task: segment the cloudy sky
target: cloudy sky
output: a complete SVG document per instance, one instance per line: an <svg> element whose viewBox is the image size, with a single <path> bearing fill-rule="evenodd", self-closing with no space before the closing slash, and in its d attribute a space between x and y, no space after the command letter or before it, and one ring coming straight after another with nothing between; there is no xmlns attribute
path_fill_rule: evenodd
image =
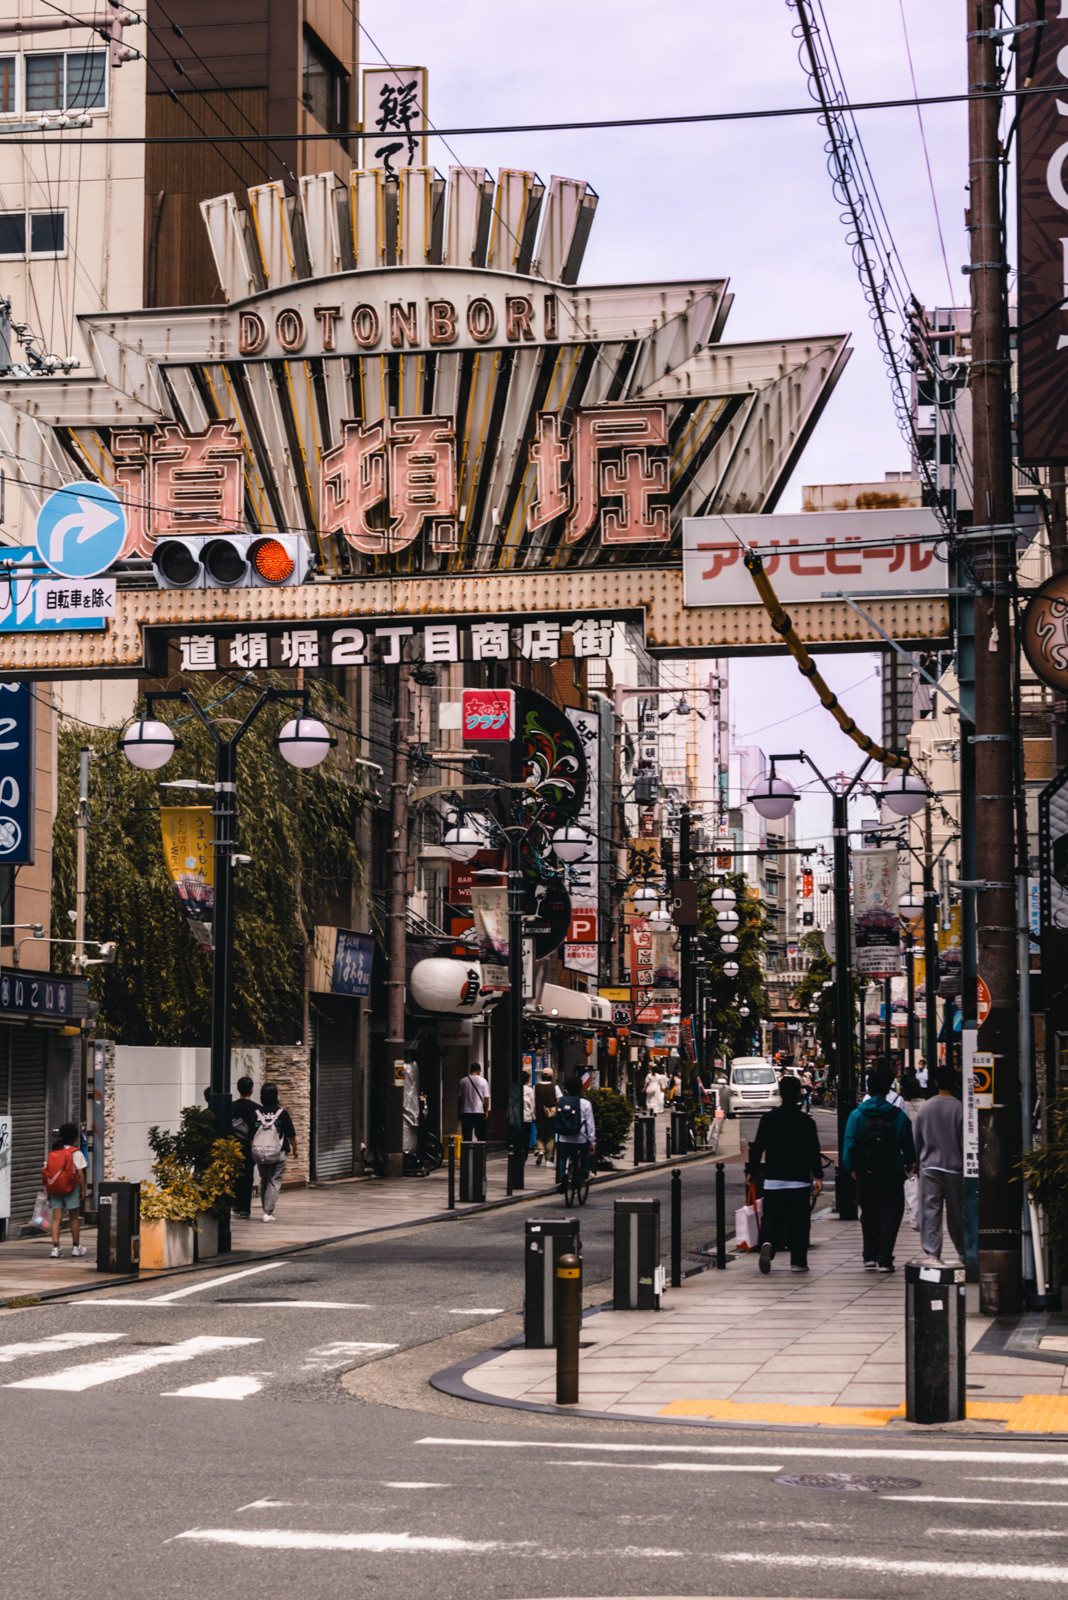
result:
<svg viewBox="0 0 1068 1600"><path fill-rule="evenodd" d="M582 274L585 283L729 276L735 301L723 338L734 341L848 332L855 352L778 509L800 510L801 485L876 480L909 464L827 172L823 133L811 116L761 122L549 134L486 134L431 144L438 168L460 161L490 167L513 166L586 179L600 199ZM794 35L798 13L783 0L662 0L656 7L625 0L539 0L537 7L510 0L405 0L361 0L363 61L428 66L431 118L440 127L801 106L810 98ZM966 175L966 110L959 104L923 110L926 155L915 108L862 113L858 119L871 172L914 293L926 305L960 303L968 284L959 269L968 256L963 224ZM964 5L946 0L822 0L827 28L849 96L853 101L898 98L919 95L961 92L966 87ZM860 753L836 731L787 660L732 663L732 721L739 740L772 751L806 747L829 772L856 769ZM877 659L853 655L826 660L828 679L866 731L879 735ZM826 808L808 806L800 831L822 832Z"/></svg>

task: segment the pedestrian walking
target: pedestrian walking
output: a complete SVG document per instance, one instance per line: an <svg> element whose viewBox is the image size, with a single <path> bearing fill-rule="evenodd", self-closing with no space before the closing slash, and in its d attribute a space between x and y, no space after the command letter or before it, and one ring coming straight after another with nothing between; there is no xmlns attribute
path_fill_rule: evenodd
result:
<svg viewBox="0 0 1068 1600"><path fill-rule="evenodd" d="M264 1224L275 1222L274 1213L288 1156L297 1156L297 1144L294 1124L288 1111L280 1107L277 1085L265 1084L261 1090L260 1108L255 1114L255 1129L251 1143L251 1154L259 1170L260 1193Z"/></svg>
<svg viewBox="0 0 1068 1600"><path fill-rule="evenodd" d="M888 1273L894 1272L894 1248L905 1206L904 1187L906 1172L915 1166L915 1150L911 1126L905 1111L889 1102L887 1097L892 1085L891 1069L883 1064L872 1071L868 1078L869 1096L848 1117L841 1160L857 1182L862 1228L864 1269Z"/></svg>
<svg viewBox="0 0 1068 1600"><path fill-rule="evenodd" d="M85 1173L88 1163L80 1147L78 1129L74 1123L64 1123L60 1128L41 1172L41 1176L51 1214L51 1259L60 1258L60 1238L63 1219L67 1217L71 1229L73 1257L83 1257L87 1250L80 1243L80 1207L84 1207L86 1188Z"/></svg>
<svg viewBox="0 0 1068 1600"><path fill-rule="evenodd" d="M655 1116L660 1114L664 1109L664 1081L661 1075L650 1070L647 1074L643 1088L647 1113Z"/></svg>
<svg viewBox="0 0 1068 1600"><path fill-rule="evenodd" d="M811 1109L813 1082L812 1075L806 1066L800 1079L802 1094L802 1103L804 1112L808 1114Z"/></svg>
<svg viewBox="0 0 1068 1600"><path fill-rule="evenodd" d="M490 1093L489 1086L482 1074L481 1063L471 1063L468 1074L461 1080L458 1099L458 1105L463 1140L485 1140L486 1116L489 1109Z"/></svg>
<svg viewBox="0 0 1068 1600"><path fill-rule="evenodd" d="M951 1068L940 1066L935 1073L936 1094L921 1104L914 1125L914 1133L920 1181L920 1229L922 1250L931 1264L942 1265L943 1218L958 1259L963 1259L964 1250L962 1206L963 1174L963 1106L954 1094L955 1074Z"/></svg>
<svg viewBox="0 0 1068 1600"><path fill-rule="evenodd" d="M591 1102L582 1095L581 1075L576 1074L565 1080L564 1093L557 1102L555 1123L556 1131L557 1181L563 1183L564 1163L573 1148L578 1147L582 1154L580 1179L584 1184L590 1177L591 1159L596 1147L596 1130Z"/></svg>
<svg viewBox="0 0 1068 1600"><path fill-rule="evenodd" d="M543 1068L539 1073L539 1079L534 1089L535 1103L536 1166L553 1163L555 1148L555 1121L558 1096L551 1069Z"/></svg>
<svg viewBox="0 0 1068 1600"><path fill-rule="evenodd" d="M251 1203L255 1169L251 1146L256 1127L256 1113L262 1108L252 1097L253 1079L247 1075L237 1079L238 1100L232 1104L232 1134L241 1146L244 1159L244 1167L236 1185L234 1215L243 1220L248 1220L251 1215Z"/></svg>
<svg viewBox="0 0 1068 1600"><path fill-rule="evenodd" d="M522 1070L523 1109L523 1154L525 1162L532 1146L536 1109L535 1091L531 1081L531 1068L525 1066Z"/></svg>
<svg viewBox="0 0 1068 1600"><path fill-rule="evenodd" d="M759 1239L759 1271L768 1274L777 1249L788 1245L792 1271L807 1272L810 1236L811 1198L822 1190L822 1163L818 1132L813 1118L801 1109L802 1085L796 1077L784 1076L779 1085L780 1107L761 1116L756 1138L749 1146L750 1166L764 1163L763 1206Z"/></svg>

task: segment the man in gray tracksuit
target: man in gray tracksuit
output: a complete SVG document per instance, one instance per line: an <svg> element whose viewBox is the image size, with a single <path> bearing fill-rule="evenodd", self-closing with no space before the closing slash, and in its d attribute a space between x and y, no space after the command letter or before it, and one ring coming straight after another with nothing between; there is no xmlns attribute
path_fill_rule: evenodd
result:
<svg viewBox="0 0 1068 1600"><path fill-rule="evenodd" d="M963 1107L954 1094L955 1073L944 1065L934 1074L938 1093L920 1105L913 1128L919 1167L921 1242L925 1255L933 1261L941 1260L943 1233L942 1211L944 1206L946 1227L958 1257L963 1258L962 1188L963 1184Z"/></svg>

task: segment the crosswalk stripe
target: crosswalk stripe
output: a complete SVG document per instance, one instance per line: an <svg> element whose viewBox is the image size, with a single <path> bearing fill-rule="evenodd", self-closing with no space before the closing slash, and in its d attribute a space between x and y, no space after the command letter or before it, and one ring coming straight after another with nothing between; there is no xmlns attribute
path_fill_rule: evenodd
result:
<svg viewBox="0 0 1068 1600"><path fill-rule="evenodd" d="M223 1349L260 1343L260 1338L198 1336L173 1345L139 1350L107 1359L74 1367L52 1374L8 1384L3 1387L78 1392L101 1384L136 1375L160 1366L187 1361L200 1355Z"/></svg>
<svg viewBox="0 0 1068 1600"><path fill-rule="evenodd" d="M182 1397L212 1399L241 1400L261 1391L263 1386L261 1379L255 1376L231 1375L184 1387L174 1391L164 1391L161 1397Z"/></svg>
<svg viewBox="0 0 1068 1600"><path fill-rule="evenodd" d="M26 1341L0 1346L0 1363L10 1363L22 1358L55 1353L116 1340L125 1337L122 1333L71 1333L51 1335L37 1341Z"/></svg>

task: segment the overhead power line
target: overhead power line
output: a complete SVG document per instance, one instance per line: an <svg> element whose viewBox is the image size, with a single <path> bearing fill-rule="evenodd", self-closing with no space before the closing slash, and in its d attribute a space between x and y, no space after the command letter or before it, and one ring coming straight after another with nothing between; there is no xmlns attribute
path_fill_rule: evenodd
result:
<svg viewBox="0 0 1068 1600"><path fill-rule="evenodd" d="M821 106L809 104L791 107L606 119L448 127L425 130L419 137L439 139L502 134L572 132L741 122L825 115ZM836 104L835 111L847 113L969 103L990 100L1018 100L1064 92L1061 85L1036 86L862 101ZM277 133L220 135L209 139L175 135L87 135L83 141L88 145L132 145L276 143L281 136ZM359 127L330 133L292 131L283 135L288 143L332 142L337 143L374 136ZM41 142L52 133L65 131L60 129L4 134L0 142L15 145Z"/></svg>

